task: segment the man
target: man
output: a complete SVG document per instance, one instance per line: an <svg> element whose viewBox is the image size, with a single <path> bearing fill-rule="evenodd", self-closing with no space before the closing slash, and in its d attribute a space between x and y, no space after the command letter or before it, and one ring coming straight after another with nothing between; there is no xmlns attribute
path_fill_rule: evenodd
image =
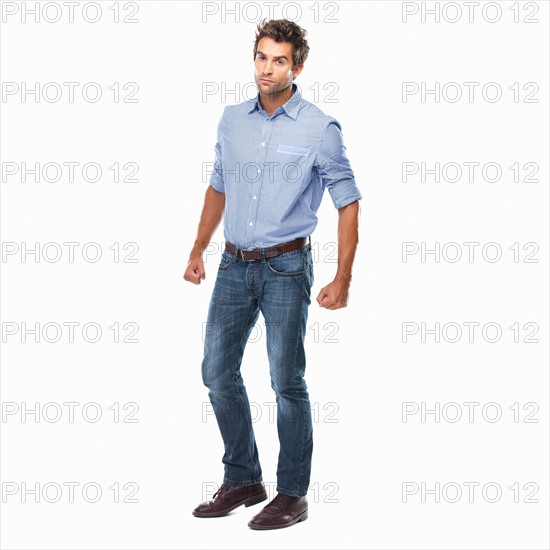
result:
<svg viewBox="0 0 550 550"><path fill-rule="evenodd" d="M223 216L226 246L223 252L208 312L202 373L224 443L224 480L214 499L198 506L192 513L199 517L219 517L242 505L251 506L267 499L253 430L249 403L240 370L245 344L261 311L265 321L271 383L276 395L278 432L280 447L277 471L277 496L247 524L254 529L272 529L290 526L307 518L308 508L306 495L309 487L313 441L310 402L304 377L305 367L304 339L313 273L310 236L317 224L316 214L326 187L339 213L338 232L338 267L334 280L320 290L317 300L320 306L331 310L346 307L358 235L359 193L344 148L340 124L303 98L293 81L302 72L309 50L305 31L293 22L282 19L258 24L254 49L255 79L259 93L253 100L226 107L219 123L214 168L207 191L195 241L184 276L185 280L198 285L205 276L202 254Z"/></svg>

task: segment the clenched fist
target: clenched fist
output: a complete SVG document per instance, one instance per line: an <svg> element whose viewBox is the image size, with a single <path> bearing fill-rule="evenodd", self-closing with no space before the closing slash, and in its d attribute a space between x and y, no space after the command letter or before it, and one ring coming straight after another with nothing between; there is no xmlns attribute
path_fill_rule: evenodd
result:
<svg viewBox="0 0 550 550"><path fill-rule="evenodd" d="M203 261L201 256L194 256L189 259L183 278L187 281L197 285L200 284L201 280L205 278L205 271Z"/></svg>

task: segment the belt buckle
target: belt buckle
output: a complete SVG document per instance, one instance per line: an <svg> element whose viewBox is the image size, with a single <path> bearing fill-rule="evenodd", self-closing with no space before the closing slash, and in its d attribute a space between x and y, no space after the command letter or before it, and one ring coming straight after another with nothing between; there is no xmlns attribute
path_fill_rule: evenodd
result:
<svg viewBox="0 0 550 550"><path fill-rule="evenodd" d="M247 260L244 256L244 251L243 249L239 249L240 255L242 260L245 261L249 262L254 261L253 259L249 260Z"/></svg>

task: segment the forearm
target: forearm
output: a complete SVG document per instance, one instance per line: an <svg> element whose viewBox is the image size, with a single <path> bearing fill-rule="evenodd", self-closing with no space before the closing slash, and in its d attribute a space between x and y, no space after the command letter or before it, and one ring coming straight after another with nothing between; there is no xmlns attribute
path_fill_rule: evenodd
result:
<svg viewBox="0 0 550 550"><path fill-rule="evenodd" d="M358 242L358 228L359 206L358 200L339 209L338 234L338 265L335 279L349 284L352 276L352 268Z"/></svg>
<svg viewBox="0 0 550 550"><path fill-rule="evenodd" d="M225 194L217 191L210 185L209 185L205 195L204 205L202 211L194 244L190 256L201 256L204 250L210 241L214 233L222 219L225 205Z"/></svg>

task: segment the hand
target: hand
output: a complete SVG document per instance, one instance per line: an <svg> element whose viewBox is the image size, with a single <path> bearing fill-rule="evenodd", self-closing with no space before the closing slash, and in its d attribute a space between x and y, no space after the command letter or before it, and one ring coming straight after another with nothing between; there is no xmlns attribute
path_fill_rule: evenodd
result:
<svg viewBox="0 0 550 550"><path fill-rule="evenodd" d="M317 297L317 301L321 307L332 310L339 309L347 306L348 300L348 294L350 285L349 281L335 279L333 282L322 288Z"/></svg>
<svg viewBox="0 0 550 550"><path fill-rule="evenodd" d="M205 271L202 256L193 256L189 259L183 278L185 280L194 284L199 285L202 279L205 279Z"/></svg>

